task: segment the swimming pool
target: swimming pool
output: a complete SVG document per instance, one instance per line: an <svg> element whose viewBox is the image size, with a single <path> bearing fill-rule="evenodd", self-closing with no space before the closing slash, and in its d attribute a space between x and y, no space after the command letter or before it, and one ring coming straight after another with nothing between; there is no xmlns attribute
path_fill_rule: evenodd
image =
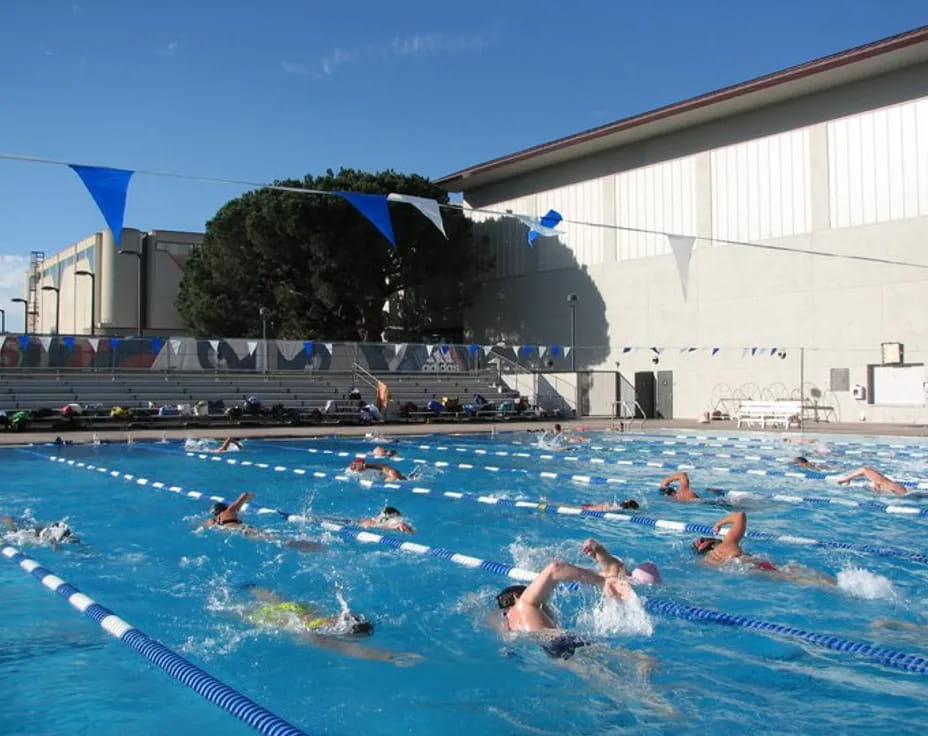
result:
<svg viewBox="0 0 928 736"><path fill-rule="evenodd" d="M365 439L251 440L236 454L187 453L180 442L9 448L0 451L4 476L3 513L49 520L66 517L82 543L62 547L28 546L25 534L6 540L139 628L307 733L664 733L730 727L765 732L912 732L925 723L927 678L848 652L828 650L794 638L601 604L594 591L558 591L553 599L564 625L595 642L566 661L552 659L533 641L504 639L486 624L495 593L514 581L474 564L486 559L537 571L552 557L587 565L578 548L591 535L629 562L655 561L665 582L639 594L926 656L924 632L872 626L879 619L926 625L925 514L888 513L885 505L928 508L925 499L877 497L860 485L844 489L823 478L789 476L788 457L812 452L769 435L625 435L603 432L560 452L538 448L535 434L424 437L392 442L399 456L386 461L419 476L393 486L339 477L351 457L375 444ZM0 566L5 625L0 633L0 733L253 733L251 729L173 681L9 563ZM728 511L719 505L674 503L657 493L657 481L683 465L697 490L709 486L751 494L738 500L749 516L749 528L778 538L745 540L746 550L782 564L791 562L840 576L842 588L811 587L697 565L689 546L696 534L677 532L675 522L710 525ZM394 663L354 658L254 622L250 583L331 613L345 603L374 622L375 634L358 645L422 656ZM916 439L824 438L828 474L875 464L893 477L923 481L925 444ZM242 513L243 519L277 535L269 540L200 528L212 501L184 495L190 491L232 499L243 490L255 492L254 506L334 520L328 529L271 513ZM337 533L337 523L373 516L386 502L401 509L417 531L401 540L477 558L419 554ZM636 519L662 519L660 524L555 512L557 504L629 498L641 502ZM302 551L285 544L295 538L324 544L322 551ZM772 502L773 495L826 500ZM522 501L520 506L491 503L500 497Z"/></svg>

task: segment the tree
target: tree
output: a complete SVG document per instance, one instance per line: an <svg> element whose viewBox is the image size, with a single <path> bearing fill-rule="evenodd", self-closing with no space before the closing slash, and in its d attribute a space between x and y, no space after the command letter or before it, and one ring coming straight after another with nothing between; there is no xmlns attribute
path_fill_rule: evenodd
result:
<svg viewBox="0 0 928 736"><path fill-rule="evenodd" d="M262 327L259 310L263 305L272 311L273 335L281 338L377 341L388 324L384 304L391 299L390 325L415 333L461 327L461 313L477 279L491 265L487 254L473 242L471 223L458 209L441 208L447 241L429 220L409 204L389 203L396 242L395 249L374 226L341 196L286 192L267 188L250 192L225 204L207 224L203 242L187 262L177 300L177 310L195 335L260 336ZM330 169L325 176L281 181L278 185L320 190L386 194L392 192L430 198L447 204L447 194L424 177L387 171L372 174L343 168L336 176Z"/></svg>

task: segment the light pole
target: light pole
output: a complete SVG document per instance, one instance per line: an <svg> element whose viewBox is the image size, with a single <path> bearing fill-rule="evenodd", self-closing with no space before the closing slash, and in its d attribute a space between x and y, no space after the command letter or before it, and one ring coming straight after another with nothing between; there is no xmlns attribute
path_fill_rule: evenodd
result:
<svg viewBox="0 0 928 736"><path fill-rule="evenodd" d="M6 334L5 325L5 310L0 307L0 334Z"/></svg>
<svg viewBox="0 0 928 736"><path fill-rule="evenodd" d="M264 358L263 373L267 374L268 364L267 326L267 320L270 314L270 310L267 308L262 306L259 310L259 315L262 322L262 337Z"/></svg>
<svg viewBox="0 0 928 736"><path fill-rule="evenodd" d="M130 255L138 258L137 309L137 335L141 337L142 333L143 314L142 311L142 294L143 280L142 261L143 255L141 251L132 251L119 249L117 254L124 255Z"/></svg>
<svg viewBox="0 0 928 736"><path fill-rule="evenodd" d="M567 300L570 311L570 336L571 358L571 369L574 373L576 370L576 357L575 334L575 308L578 301L578 296L574 293L567 294Z"/></svg>
<svg viewBox="0 0 928 736"><path fill-rule="evenodd" d="M53 291L56 295L55 326L54 335L59 335L60 298L60 291L59 287L48 285L42 287L42 291Z"/></svg>
<svg viewBox="0 0 928 736"><path fill-rule="evenodd" d="M28 301L23 298L12 298L10 302L17 303L22 303L24 310L24 321L23 334L28 336Z"/></svg>
<svg viewBox="0 0 928 736"><path fill-rule="evenodd" d="M79 270L75 272L75 276L88 276L91 280L91 297L90 304L91 308L90 321L90 335L95 336L95 277L94 273L86 270Z"/></svg>

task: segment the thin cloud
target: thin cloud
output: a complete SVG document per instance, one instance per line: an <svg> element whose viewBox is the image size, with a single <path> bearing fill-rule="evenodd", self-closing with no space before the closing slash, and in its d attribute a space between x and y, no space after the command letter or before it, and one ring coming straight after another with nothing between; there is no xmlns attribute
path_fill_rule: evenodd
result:
<svg viewBox="0 0 928 736"><path fill-rule="evenodd" d="M438 33L428 33L402 37L396 37L385 43L368 45L350 49L337 48L319 61L323 76L331 76L339 67L352 63L375 59L390 58L404 58L440 54L454 55L479 53L497 42L496 34L449 35Z"/></svg>
<svg viewBox="0 0 928 736"><path fill-rule="evenodd" d="M25 294L25 274L28 268L29 259L25 256L6 254L8 255L0 255L0 305L6 310L7 330L22 330L22 323L18 320L22 319L21 305L10 304L10 298L23 298ZM10 319L17 320L16 324L11 325Z"/></svg>
<svg viewBox="0 0 928 736"><path fill-rule="evenodd" d="M172 57L176 55L178 50L178 44L174 41L170 41L165 47L159 49L158 53L164 56Z"/></svg>
<svg viewBox="0 0 928 736"><path fill-rule="evenodd" d="M281 67L285 73L301 76L306 76L310 74L310 70L307 65L297 62L287 61L285 60L281 62Z"/></svg>

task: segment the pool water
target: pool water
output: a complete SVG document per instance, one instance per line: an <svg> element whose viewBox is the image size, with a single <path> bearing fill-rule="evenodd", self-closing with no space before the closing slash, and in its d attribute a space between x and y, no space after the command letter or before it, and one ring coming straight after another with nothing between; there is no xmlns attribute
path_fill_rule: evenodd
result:
<svg viewBox="0 0 928 736"><path fill-rule="evenodd" d="M885 499L858 485L839 487L830 479L756 475L756 471L789 471L788 458L818 449L831 474L873 464L894 478L924 480L925 442L894 438L824 439L822 447L787 445L770 435L707 440L696 435L600 433L559 452L541 449L536 434L418 437L391 442L399 457L385 461L419 477L390 488L339 477L353 455L373 447L372 439L249 440L237 454L187 453L182 442L25 447L0 449L4 477L1 513L49 521L65 517L81 541L54 550L14 533L4 539L129 622L307 733L424 734L702 733L708 728L813 734L831 732L906 733L922 729L928 717L928 678L854 655L750 630L646 614L641 607L603 603L597 591L558 591L552 600L563 625L594 642L567 660L552 659L530 638L503 637L488 625L496 593L514 580L439 558L351 540L316 525L245 511L241 518L268 532L267 540L203 527L213 494L229 499L251 490L255 505L344 522L374 516L385 503L400 508L417 532L402 539L537 571L553 558L590 565L579 546L592 535L631 565L652 559L664 575L662 584L639 593L928 656L928 567L915 559L754 539L742 543L749 553L838 576L841 586L807 586L698 565L689 547L694 534L601 518L555 514L440 495L449 490L549 503L638 499L643 517L710 525L731 509L711 504L677 504L657 493L658 481L679 465L689 465L694 490L710 486L752 492L742 503L751 530L925 552L927 516L890 514L862 507L769 501L773 493L928 507L924 498ZM0 631L0 734L254 733L244 725L165 675L4 559L0 569L4 627ZM306 640L290 630L256 625L250 584L332 614L345 605L374 622L374 635L355 643L371 652L395 652L397 661L358 658ZM205 493L199 500L165 490L171 485ZM920 630L879 626L882 619L923 626ZM315 551L288 546L294 539L320 543Z"/></svg>

